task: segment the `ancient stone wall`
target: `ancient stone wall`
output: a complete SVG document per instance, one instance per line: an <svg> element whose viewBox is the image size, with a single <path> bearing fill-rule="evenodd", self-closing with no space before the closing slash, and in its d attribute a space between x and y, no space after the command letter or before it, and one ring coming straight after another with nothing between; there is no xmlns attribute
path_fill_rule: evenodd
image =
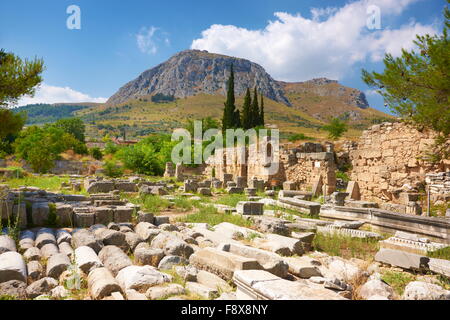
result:
<svg viewBox="0 0 450 320"><path fill-rule="evenodd" d="M246 177L248 182L254 177L264 180L267 186L281 186L284 181L289 181L294 182L298 190L310 190L315 182L321 179L326 188L326 193L329 194L335 190L336 182L335 172L336 168L332 147L331 145L325 146L315 143L305 143L295 148L287 149L280 147L280 150L273 150L272 160L270 161L258 155L262 148L267 148L267 143L261 142L257 147L257 149L252 151L245 149L245 164L241 164L238 160L240 149L238 148L224 149L223 153L218 152L206 162L209 164L205 173L209 175L214 171L215 177L223 181L224 179L224 174L231 174L235 178L239 176ZM275 164L278 169L274 172L270 170L270 166Z"/></svg>
<svg viewBox="0 0 450 320"><path fill-rule="evenodd" d="M352 166L351 179L358 182L362 198L370 201L400 203L401 199L399 195L403 192L416 192L424 189L425 181L425 174L450 170L450 163L445 161L435 164L427 161L426 153L430 151L434 142L435 133L428 131L419 131L412 126L402 123L382 123L364 131L358 143L358 147L349 153Z"/></svg>
<svg viewBox="0 0 450 320"><path fill-rule="evenodd" d="M282 161L285 172L286 180L295 182L300 190L310 190L313 184L318 181L321 180L326 189L326 194L330 194L336 190L336 164L335 164L333 151L331 144L326 147L319 144L313 143L306 143L297 148L291 149L284 152Z"/></svg>

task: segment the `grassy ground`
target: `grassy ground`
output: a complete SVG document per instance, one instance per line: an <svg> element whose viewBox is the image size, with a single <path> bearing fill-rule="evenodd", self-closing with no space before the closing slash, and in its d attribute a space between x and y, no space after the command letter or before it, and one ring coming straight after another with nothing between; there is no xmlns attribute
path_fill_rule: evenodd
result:
<svg viewBox="0 0 450 320"><path fill-rule="evenodd" d="M442 259L450 260L450 246L431 252L428 252L427 255L428 257Z"/></svg>
<svg viewBox="0 0 450 320"><path fill-rule="evenodd" d="M60 189L62 183L70 181L68 177L60 176L26 176L28 177L19 178L7 179L4 183L13 188L17 188L21 186L28 186L37 187L41 189L52 191L56 191Z"/></svg>
<svg viewBox="0 0 450 320"><path fill-rule="evenodd" d="M393 271L387 271L382 274L382 280L384 281L392 287L398 296L402 295L406 286L409 282L414 281L416 277L413 275L405 272L401 272L395 271L391 270Z"/></svg>
<svg viewBox="0 0 450 320"><path fill-rule="evenodd" d="M346 259L355 258L371 261L379 249L378 240L363 239L346 236L317 233L313 241L313 246L315 250L322 251L330 255L342 257Z"/></svg>
<svg viewBox="0 0 450 320"><path fill-rule="evenodd" d="M253 224L248 220L239 215L228 214L224 213L219 213L217 209L212 206L203 206L196 212L179 218L178 221L182 222L199 223L207 223L212 226L219 224L223 222L228 222L240 226L249 227Z"/></svg>

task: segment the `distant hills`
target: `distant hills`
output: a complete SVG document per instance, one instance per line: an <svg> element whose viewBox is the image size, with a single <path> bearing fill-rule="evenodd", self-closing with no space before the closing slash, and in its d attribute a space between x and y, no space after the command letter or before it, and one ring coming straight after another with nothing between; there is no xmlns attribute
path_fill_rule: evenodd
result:
<svg viewBox="0 0 450 320"><path fill-rule="evenodd" d="M29 125L36 124L51 123L63 118L67 118L76 116L76 112L80 110L97 106L99 104L93 103L71 104L59 103L61 104L30 104L25 106L19 107L12 109L15 113L22 112L26 112L28 117L27 118L27 124Z"/></svg>
<svg viewBox="0 0 450 320"><path fill-rule="evenodd" d="M278 127L283 134L303 133L312 137L321 137L325 134L318 129L335 116L348 121L351 129L347 135L355 136L372 124L391 119L394 117L369 107L365 94L359 90L341 85L337 81L323 78L313 79L309 81L292 83L274 80L261 66L248 60L196 50L187 50L178 53L165 62L144 72L135 79L125 84L104 104L87 103L44 105L29 105L15 110L26 110L29 114L29 123L51 122L63 117L78 116L85 120L92 135L100 136L106 133L111 133L119 127L128 127L129 136L141 136L154 132L169 132L173 129L184 125L188 119L201 119L208 116L218 119L222 117L230 66L233 65L235 72L235 80L236 106L241 109L243 102L243 95L246 89L256 87L265 97L266 122L269 126Z"/></svg>

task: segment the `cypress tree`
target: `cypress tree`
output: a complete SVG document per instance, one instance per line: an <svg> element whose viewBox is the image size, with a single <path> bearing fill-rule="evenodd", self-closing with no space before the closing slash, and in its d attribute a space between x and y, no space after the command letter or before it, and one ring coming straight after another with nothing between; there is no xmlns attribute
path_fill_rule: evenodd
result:
<svg viewBox="0 0 450 320"><path fill-rule="evenodd" d="M222 130L224 131L227 129L236 127L235 126L235 121L236 123L235 117L236 109L235 105L234 84L234 72L233 65L231 65L230 72L230 77L227 84L227 99L225 103L224 104L224 111L222 121Z"/></svg>
<svg viewBox="0 0 450 320"><path fill-rule="evenodd" d="M252 128L258 126L260 121L260 115L258 101L257 90L255 86L254 90L254 94L253 99L251 102L251 115L250 128Z"/></svg>
<svg viewBox="0 0 450 320"><path fill-rule="evenodd" d="M259 118L259 124L260 126L264 126L265 125L264 108L264 99L262 93L261 95L261 104Z"/></svg>
<svg viewBox="0 0 450 320"><path fill-rule="evenodd" d="M242 127L246 130L250 128L252 123L251 120L251 106L252 104L250 91L247 87L247 89L242 110L242 119L241 123Z"/></svg>

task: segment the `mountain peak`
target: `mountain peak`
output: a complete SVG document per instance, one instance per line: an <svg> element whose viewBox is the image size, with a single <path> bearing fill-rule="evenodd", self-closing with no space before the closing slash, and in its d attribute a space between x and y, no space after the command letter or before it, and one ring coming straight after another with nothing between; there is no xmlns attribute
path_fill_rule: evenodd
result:
<svg viewBox="0 0 450 320"><path fill-rule="evenodd" d="M289 101L284 95L281 85L276 81L259 65L248 60L209 52L205 50L189 50L179 52L164 62L155 67L145 71L134 80L126 84L108 100L107 104L117 104L125 102L130 99L136 99L140 97L153 95L159 93L166 95L172 95L178 98L183 98L201 93L226 95L226 84L229 77L230 66L233 65L235 74L235 91L238 96L244 94L247 88L256 88L265 96L273 100L289 105Z"/></svg>

